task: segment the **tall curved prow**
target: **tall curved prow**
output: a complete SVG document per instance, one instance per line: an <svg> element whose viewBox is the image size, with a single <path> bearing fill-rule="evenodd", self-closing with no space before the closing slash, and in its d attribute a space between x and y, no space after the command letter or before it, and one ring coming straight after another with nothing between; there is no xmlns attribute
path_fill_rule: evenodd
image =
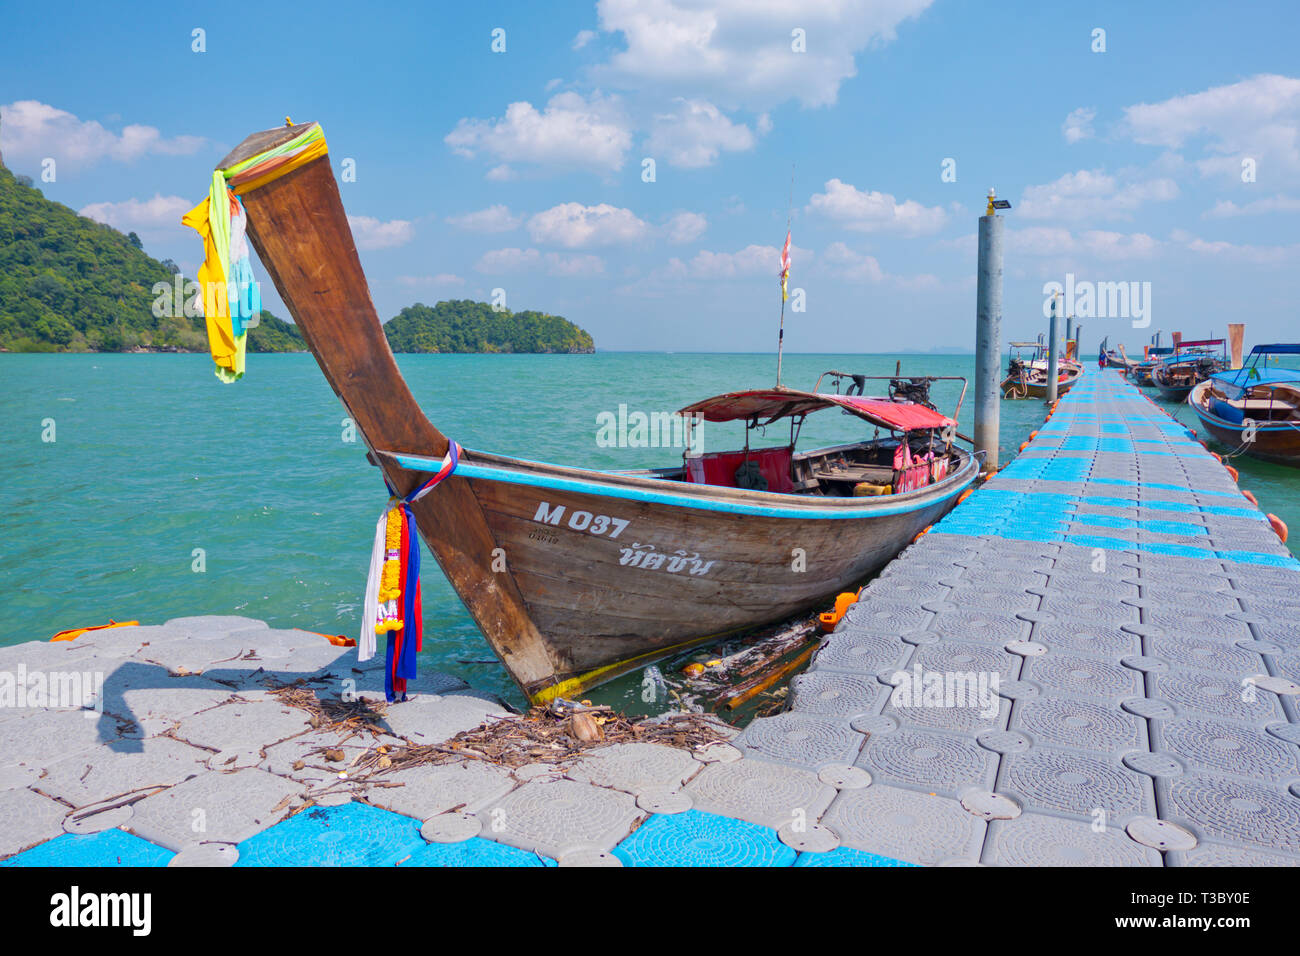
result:
<svg viewBox="0 0 1300 956"><path fill-rule="evenodd" d="M426 418L403 380L373 304L329 160L325 155L241 194L247 216L247 234L307 344L371 451L439 457L447 454L449 439ZM564 665L553 658L530 618L525 602L509 572L492 571L497 544L470 484L454 475L412 506L421 535L497 654L530 697ZM294 139L316 124L302 124L253 133L220 162L221 170ZM390 455L371 454L397 493L407 494L417 485L418 474L399 467Z"/></svg>

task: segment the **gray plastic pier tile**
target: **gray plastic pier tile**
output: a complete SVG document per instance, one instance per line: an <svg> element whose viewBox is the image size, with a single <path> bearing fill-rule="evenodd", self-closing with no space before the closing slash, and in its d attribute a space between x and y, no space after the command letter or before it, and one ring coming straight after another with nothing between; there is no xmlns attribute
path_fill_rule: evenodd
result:
<svg viewBox="0 0 1300 956"><path fill-rule="evenodd" d="M1097 657L1117 659L1126 654L1140 653L1142 649L1140 637L1112 623L1086 622L1071 618L1063 620L1037 623L1033 630L1033 641L1046 645L1051 651L1063 651Z"/></svg>
<svg viewBox="0 0 1300 956"><path fill-rule="evenodd" d="M107 744L111 746L121 742L117 721L88 710L65 710L61 711L28 711L21 717L0 722L0 766L16 765L43 767L65 755L91 753Z"/></svg>
<svg viewBox="0 0 1300 956"><path fill-rule="evenodd" d="M172 786L205 771L208 752L168 738L143 741L140 752L116 753L109 751L85 752L60 759L48 765L45 774L35 786L41 792L60 799L77 808L85 807L131 791L158 786Z"/></svg>
<svg viewBox="0 0 1300 956"><path fill-rule="evenodd" d="M1156 816L1151 779L1123 765L1120 760L1097 756L1084 752L1050 748L1036 745L1025 751L1004 756L995 789L1016 799L1028 810L1047 811L1089 819L1099 810L1104 812L1108 823L1121 825L1135 815Z"/></svg>
<svg viewBox="0 0 1300 956"><path fill-rule="evenodd" d="M849 607L844 618L850 625L876 631L886 630L895 633L922 628L930 615L919 606L898 601L886 601L870 598L865 592L863 597Z"/></svg>
<svg viewBox="0 0 1300 956"><path fill-rule="evenodd" d="M1269 721L1286 719L1276 695L1261 688L1243 684L1242 678L1232 675L1217 675L1202 671L1172 667L1167 672L1149 674L1147 678L1151 686L1149 696L1167 701L1181 713L1192 713L1252 724L1262 724Z"/></svg>
<svg viewBox="0 0 1300 956"><path fill-rule="evenodd" d="M1009 612L1003 613L982 609L959 609L938 613L927 629L948 638L996 643L1001 646L1011 640L1027 638L1030 624Z"/></svg>
<svg viewBox="0 0 1300 956"><path fill-rule="evenodd" d="M367 802L401 814L424 820L457 808L470 813L504 796L514 788L515 782L507 770L482 763L472 762L437 766L422 766L383 775L376 779L385 784L404 784L399 787L372 787L365 790Z"/></svg>
<svg viewBox="0 0 1300 956"><path fill-rule="evenodd" d="M815 654L812 668L851 672L866 675L873 675L882 668L901 665L911 652L911 646L906 644L896 635L868 631L846 626L842 623Z"/></svg>
<svg viewBox="0 0 1300 956"><path fill-rule="evenodd" d="M214 750L255 750L309 730L310 724L307 712L272 699L236 700L204 711L181 721L175 732L177 737L192 744Z"/></svg>
<svg viewBox="0 0 1300 956"><path fill-rule="evenodd" d="M388 706L384 722L388 730L396 736L409 739L418 744L438 744L464 731L474 729L489 720L510 717L509 713L491 703L474 697L458 696L426 696Z"/></svg>
<svg viewBox="0 0 1300 956"><path fill-rule="evenodd" d="M1202 842L1215 841L1295 854L1300 853L1300 800L1281 786L1269 786L1233 777L1196 772L1160 780L1156 784L1162 803L1167 809L1166 818L1191 830Z"/></svg>
<svg viewBox="0 0 1300 956"><path fill-rule="evenodd" d="M481 836L556 859L570 849L587 846L609 851L628 835L644 814L629 794L573 781L560 779L527 783L476 813L483 825Z"/></svg>
<svg viewBox="0 0 1300 956"><path fill-rule="evenodd" d="M811 772L756 760L743 760L732 763L709 765L685 787L697 810L739 819L776 829L797 819L812 822L829 807L837 791Z"/></svg>
<svg viewBox="0 0 1300 956"><path fill-rule="evenodd" d="M1224 639L1199 635L1195 631L1173 634L1151 634L1142 639L1147 654L1163 658L1175 666L1208 671L1221 674L1237 674L1243 677L1265 673L1265 666L1261 655L1247 651Z"/></svg>
<svg viewBox="0 0 1300 956"><path fill-rule="evenodd" d="M1184 852L1172 852L1167 855L1167 863L1171 866L1200 867L1273 867L1300 866L1300 855L1287 855L1216 843L1201 843L1194 849Z"/></svg>
<svg viewBox="0 0 1300 956"><path fill-rule="evenodd" d="M26 789L0 790L0 859L1 859L62 834L62 821L69 811L69 807Z"/></svg>
<svg viewBox="0 0 1300 956"><path fill-rule="evenodd" d="M247 769L228 774L208 772L138 802L130 828L135 834L174 851L198 840L226 843L237 843L271 826L288 814L288 807L275 811L285 798L299 795L301 786L260 769Z"/></svg>
<svg viewBox="0 0 1300 956"><path fill-rule="evenodd" d="M177 618L166 621L164 626L184 631L188 637L204 640L222 640L233 635L247 631L268 629L266 622L242 616L229 615L225 616L213 615L209 616L194 616Z"/></svg>
<svg viewBox="0 0 1300 956"><path fill-rule="evenodd" d="M870 737L855 765L869 772L875 781L915 788L954 796L965 786L991 790L997 769L997 755L979 746L971 737L917 730L907 727L901 727L892 733Z"/></svg>
<svg viewBox="0 0 1300 956"><path fill-rule="evenodd" d="M838 836L842 845L908 862L931 865L950 860L978 860L987 823L964 809L956 799L879 784L862 789L841 791L820 822Z"/></svg>
<svg viewBox="0 0 1300 956"><path fill-rule="evenodd" d="M1117 700L1124 697L1143 694L1142 674L1115 661L1058 651L1054 651L1046 655L1026 659L1024 672L1025 677L1041 685L1049 695L1066 694L1097 700Z"/></svg>
<svg viewBox="0 0 1300 956"><path fill-rule="evenodd" d="M1097 756L1118 753L1127 749L1148 747L1145 721L1125 711L1115 704L1060 697L1040 697L1020 702L1013 717L1011 726L1024 731L1039 744L1091 751Z"/></svg>
<svg viewBox="0 0 1300 956"><path fill-rule="evenodd" d="M983 858L985 864L1011 866L1162 866L1161 854L1130 839L1121 827L1108 826L1098 832L1087 822L1026 812L1014 820L991 822Z"/></svg>
<svg viewBox="0 0 1300 956"><path fill-rule="evenodd" d="M792 704L800 713L846 719L870 713L879 694L880 685L874 676L817 669L799 676L791 682Z"/></svg>
<svg viewBox="0 0 1300 956"><path fill-rule="evenodd" d="M1263 728L1196 717L1188 717L1172 721L1157 721L1156 726L1156 739L1161 748L1179 757L1190 766L1212 773L1233 774L1262 782L1286 783L1300 777L1300 749L1269 734Z"/></svg>
<svg viewBox="0 0 1300 956"><path fill-rule="evenodd" d="M865 738L850 727L849 722L805 715L797 712L788 712L777 716L755 719L732 743L749 757L756 757L816 770L831 763L853 763Z"/></svg>
<svg viewBox="0 0 1300 956"><path fill-rule="evenodd" d="M685 750L650 743L628 743L588 750L566 773L571 779L620 790L636 795L648 789L678 789L701 769L701 764Z"/></svg>
<svg viewBox="0 0 1300 956"><path fill-rule="evenodd" d="M918 666L922 672L971 673L997 674L1002 681L1014 680L1018 677L1021 667L1021 657L993 644L952 640L944 640L937 643L918 647L905 670L911 674Z"/></svg>

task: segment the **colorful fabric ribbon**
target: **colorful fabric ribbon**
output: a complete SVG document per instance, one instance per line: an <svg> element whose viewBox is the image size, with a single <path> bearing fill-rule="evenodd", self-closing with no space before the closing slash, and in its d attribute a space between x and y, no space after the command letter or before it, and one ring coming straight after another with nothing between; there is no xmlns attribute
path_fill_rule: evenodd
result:
<svg viewBox="0 0 1300 956"><path fill-rule="evenodd" d="M181 223L194 229L204 241L204 259L197 276L201 291L197 301L205 320L217 378L226 383L237 381L244 374L247 330L257 323L249 321L261 311L260 289L253 277L246 238L246 214L242 203L237 197L328 153L321 126L312 123L308 129L288 142L213 173L208 196L184 216Z"/></svg>
<svg viewBox="0 0 1300 956"><path fill-rule="evenodd" d="M377 524L366 588L362 626L358 647L358 662L369 660L375 654L378 634L386 634L385 696L387 701L406 700L406 681L417 676L417 656L422 644L422 606L419 581L420 549L411 505L430 492L455 471L460 459L460 445L452 441L439 469L433 476L404 497L398 497L390 486L390 500Z"/></svg>

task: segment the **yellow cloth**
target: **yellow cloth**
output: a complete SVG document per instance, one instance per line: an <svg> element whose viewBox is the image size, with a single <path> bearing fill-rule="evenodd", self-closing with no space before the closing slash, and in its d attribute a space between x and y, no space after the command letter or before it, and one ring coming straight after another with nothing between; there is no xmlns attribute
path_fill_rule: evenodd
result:
<svg viewBox="0 0 1300 956"><path fill-rule="evenodd" d="M209 196L183 217L182 223L198 232L204 243L205 259L199 268L200 301L206 324L210 348L216 367L216 374L224 382L235 381L244 374L247 335L234 336L229 313L228 280L223 263L229 251L229 203L224 177L218 170L214 174Z"/></svg>

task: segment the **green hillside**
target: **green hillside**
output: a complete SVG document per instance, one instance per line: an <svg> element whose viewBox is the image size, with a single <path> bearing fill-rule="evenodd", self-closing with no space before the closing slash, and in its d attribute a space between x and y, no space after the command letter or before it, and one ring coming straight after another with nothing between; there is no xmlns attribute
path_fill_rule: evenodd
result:
<svg viewBox="0 0 1300 956"><path fill-rule="evenodd" d="M139 238L80 216L62 204L47 199L25 179L0 166L0 347L12 351L115 351L146 350L207 351L207 337L202 317L154 317L155 283L173 283L175 264L156 261L142 250ZM249 351L296 351L305 348L297 328L263 311L260 325L250 331Z"/></svg>
<svg viewBox="0 0 1300 956"><path fill-rule="evenodd" d="M467 300L441 301L434 308L418 303L403 309L384 326L393 352L444 353L581 353L594 351L594 343L590 334L561 317L535 311L511 312L507 310L495 311L489 304Z"/></svg>

